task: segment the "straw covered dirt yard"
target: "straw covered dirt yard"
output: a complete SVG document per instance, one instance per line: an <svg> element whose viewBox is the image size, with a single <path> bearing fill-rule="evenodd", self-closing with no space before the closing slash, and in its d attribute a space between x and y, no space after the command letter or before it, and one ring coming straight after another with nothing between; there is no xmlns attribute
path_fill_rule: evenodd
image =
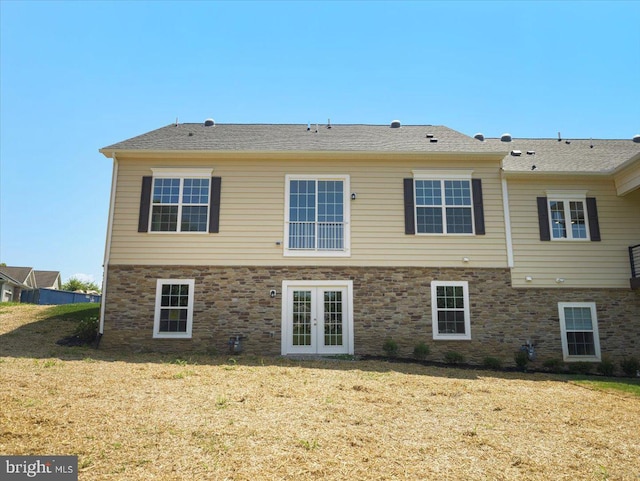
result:
<svg viewBox="0 0 640 481"><path fill-rule="evenodd" d="M55 345L55 341L74 330L72 322L46 317L46 308L34 306L0 307L0 454L78 455L80 480L389 480L437 479L442 480L640 480L640 397L592 390L568 382L569 377L432 367L416 364L340 360L298 361L278 358L136 354Z"/></svg>

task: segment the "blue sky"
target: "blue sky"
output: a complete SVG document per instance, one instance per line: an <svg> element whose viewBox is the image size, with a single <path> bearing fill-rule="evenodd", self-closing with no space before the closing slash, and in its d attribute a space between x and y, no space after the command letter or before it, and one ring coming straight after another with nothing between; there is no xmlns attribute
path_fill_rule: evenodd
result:
<svg viewBox="0 0 640 481"><path fill-rule="evenodd" d="M64 281L75 274L101 283L112 165L97 149L174 122L199 122L210 116L220 123L324 123L386 124L397 118L405 124L443 124L471 136L479 131L492 138L509 131L514 137L555 137L560 130L564 138L629 138L640 133L640 2L222 2L47 2L1 0L0 17L0 263L61 271Z"/></svg>

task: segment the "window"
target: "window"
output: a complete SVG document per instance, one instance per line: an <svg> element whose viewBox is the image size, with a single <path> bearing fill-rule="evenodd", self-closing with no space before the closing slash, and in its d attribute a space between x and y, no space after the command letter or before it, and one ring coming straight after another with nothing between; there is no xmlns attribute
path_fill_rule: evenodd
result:
<svg viewBox="0 0 640 481"><path fill-rule="evenodd" d="M549 199L549 208L552 239L587 239L588 235L585 214L584 201L558 200Z"/></svg>
<svg viewBox="0 0 640 481"><path fill-rule="evenodd" d="M466 340L471 339L470 328L470 314L469 305L468 282L464 281L449 282L439 281L431 281L431 288L432 314L433 338L437 340Z"/></svg>
<svg viewBox="0 0 640 481"><path fill-rule="evenodd" d="M349 176L286 176L285 235L286 240L285 255L314 255L337 256L349 255L349 224L350 204L345 200L349 198Z"/></svg>
<svg viewBox="0 0 640 481"><path fill-rule="evenodd" d="M558 304L562 341L563 357L565 361L600 361L601 359L595 303L561 303Z"/></svg>
<svg viewBox="0 0 640 481"><path fill-rule="evenodd" d="M415 180L416 219L417 234L426 234L445 233L452 234L473 234L471 186L470 180Z"/></svg>
<svg viewBox="0 0 640 481"><path fill-rule="evenodd" d="M568 191L564 192L548 191L547 196L538 198L538 212L540 231L540 240L544 241L555 240L600 241L599 223L595 198L586 198L586 191Z"/></svg>
<svg viewBox="0 0 640 481"><path fill-rule="evenodd" d="M153 186L150 231L155 232L206 232L207 228L209 196L209 178L154 178Z"/></svg>
<svg viewBox="0 0 640 481"><path fill-rule="evenodd" d="M414 178L404 179L405 225L405 233L410 234L485 235L484 214L481 179L471 179L472 171L453 171L430 170L428 171L413 171Z"/></svg>
<svg viewBox="0 0 640 481"><path fill-rule="evenodd" d="M158 338L191 338L193 314L194 286L195 282L193 279L187 280L157 279L155 312L154 323L154 332L153 337Z"/></svg>
<svg viewBox="0 0 640 481"><path fill-rule="evenodd" d="M211 169L184 169L180 170L160 169L152 169L154 176L143 177L142 184L138 232L148 232L217 233L219 229L220 195L221 178L217 177L211 177Z"/></svg>

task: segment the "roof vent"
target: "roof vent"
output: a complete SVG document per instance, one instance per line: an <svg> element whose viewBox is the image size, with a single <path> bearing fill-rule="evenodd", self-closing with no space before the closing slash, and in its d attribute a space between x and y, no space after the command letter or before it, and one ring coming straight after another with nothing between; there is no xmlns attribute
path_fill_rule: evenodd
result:
<svg viewBox="0 0 640 481"><path fill-rule="evenodd" d="M512 156L521 156L522 152L519 150L512 150L511 153Z"/></svg>
<svg viewBox="0 0 640 481"><path fill-rule="evenodd" d="M210 118L209 118L204 121L204 126L208 127L210 126L214 126L215 124L215 123L214 119Z"/></svg>
<svg viewBox="0 0 640 481"><path fill-rule="evenodd" d="M632 139L634 143L640 143L640 134L636 135L632 138Z"/></svg>
<svg viewBox="0 0 640 481"><path fill-rule="evenodd" d="M391 128L400 128L401 126L401 122L398 120L393 120L390 125Z"/></svg>
<svg viewBox="0 0 640 481"><path fill-rule="evenodd" d="M536 152L532 150L528 150L526 153L528 154L526 155L535 155Z"/></svg>
<svg viewBox="0 0 640 481"><path fill-rule="evenodd" d="M434 138L434 134L427 133L426 135L426 139L427 138L429 139Z"/></svg>
<svg viewBox="0 0 640 481"><path fill-rule="evenodd" d="M430 143L437 143L438 141L438 139L436 138L430 138L429 141L430 139Z"/></svg>
<svg viewBox="0 0 640 481"><path fill-rule="evenodd" d="M511 134L508 133L504 133L501 137L501 141L504 142L510 142L512 141L512 137Z"/></svg>
<svg viewBox="0 0 640 481"><path fill-rule="evenodd" d="M480 141L484 141L484 135L481 133L476 133L474 136L474 138Z"/></svg>

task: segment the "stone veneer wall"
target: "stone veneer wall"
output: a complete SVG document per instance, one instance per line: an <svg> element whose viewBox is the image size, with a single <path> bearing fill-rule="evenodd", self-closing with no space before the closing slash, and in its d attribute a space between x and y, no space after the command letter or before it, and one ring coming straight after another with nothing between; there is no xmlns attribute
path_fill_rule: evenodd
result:
<svg viewBox="0 0 640 481"><path fill-rule="evenodd" d="M384 340L391 337L398 342L401 356L411 357L415 344L424 340L431 348L430 360L441 360L445 352L452 350L463 354L469 362L481 364L485 356L500 357L506 366L513 364L513 353L529 339L536 345L537 365L550 358L562 359L561 339L557 302L596 302L602 355L617 361L626 355L640 357L640 292L620 289L512 289L509 269L491 269L347 267L317 268L310 267L110 266L108 274L104 335L100 347L123 347L138 351L146 350L176 352L208 352L227 353L229 336L245 336L244 347L246 353L262 355L279 355L281 343L281 289L283 280L353 280L355 354L381 355ZM193 338L188 340L152 338L156 284L158 278L173 279L195 279ZM432 337L430 284L432 280L449 281L466 280L469 284L472 341L435 341ZM277 290L277 298L270 298L269 291Z"/></svg>

